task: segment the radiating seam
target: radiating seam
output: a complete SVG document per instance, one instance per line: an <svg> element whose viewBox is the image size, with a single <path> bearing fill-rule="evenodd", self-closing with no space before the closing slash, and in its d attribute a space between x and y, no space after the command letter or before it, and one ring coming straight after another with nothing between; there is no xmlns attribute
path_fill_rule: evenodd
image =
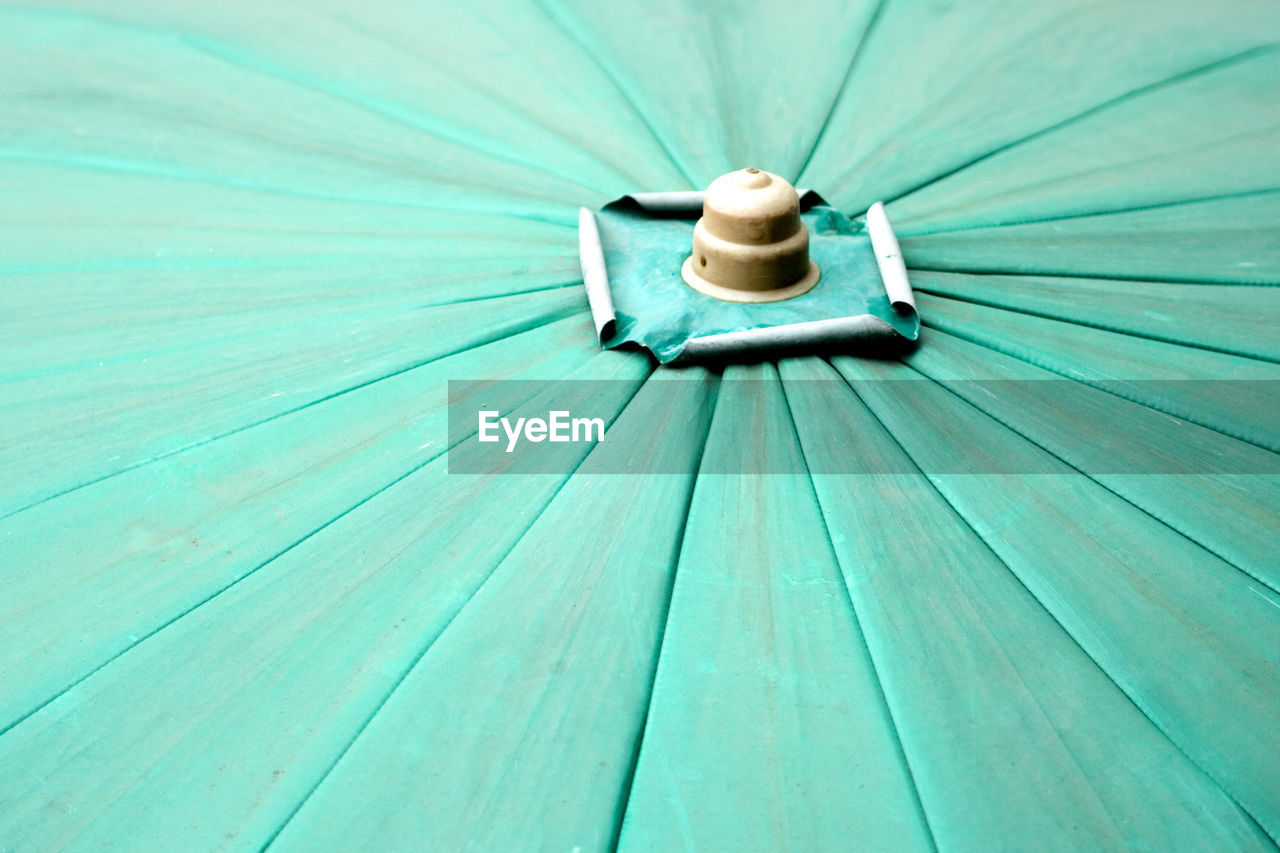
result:
<svg viewBox="0 0 1280 853"><path fill-rule="evenodd" d="M135 365L150 359L187 355L226 345L243 337L234 331L227 331L222 333L151 349L137 349L103 359L92 357L39 368L28 368L12 373L0 374L0 386L41 378L76 374L106 366ZM466 298L406 305L398 304L404 297L404 291L389 291L399 298L377 306L379 311L417 311L432 308L439 308L568 289L583 286L580 280ZM347 308L360 303L345 294L340 296L318 297L307 306ZM200 319L237 320L255 309L249 307L212 313ZM167 324L168 317L140 324L137 328L143 330ZM292 311L298 307L297 302L275 306L282 311ZM321 317L326 323L335 318L331 315ZM377 294L378 298L386 294Z"/></svg>
<svg viewBox="0 0 1280 853"><path fill-rule="evenodd" d="M364 37L406 58L437 71L454 72L459 69L429 63L425 61L430 54L415 52L382 33L333 12L317 9L313 12L325 18L357 35ZM553 131L560 141L568 141L572 146L573 140L565 140L560 128L552 127L538 120L540 116L529 110L519 98L510 96L511 89L507 87L484 86L472 77L453 77L465 82L467 86L493 99L498 105L525 120L532 126L544 131ZM615 177L630 180L629 176L625 175L611 162L605 161L595 150L590 150L593 161L613 172ZM489 26L490 31L496 33L510 44L509 34L493 25L479 9L471 9L477 18ZM579 144L577 150L589 151ZM473 61L469 54L467 61L470 65Z"/></svg>
<svg viewBox="0 0 1280 853"><path fill-rule="evenodd" d="M864 634L853 592L848 581L852 571L846 568L836 550L826 518L825 506L817 490L795 419L786 389L786 384L779 371L778 379L794 437L805 471L805 475L818 510L819 518L823 528L827 549L841 573L841 579L856 627L871 666L879 696L893 728L897 750L912 786L915 802L934 850L938 851L938 845L910 760L902 743L898 724L886 693L873 652ZM828 362L828 367L839 374Z"/></svg>
<svg viewBox="0 0 1280 853"><path fill-rule="evenodd" d="M1176 85L1206 73L1244 61L1273 51L1280 47L1280 41L1256 46L1154 82L1135 88L1039 130L997 147L950 170L930 178L898 194L886 202L899 200L932 184L936 183L1014 147L1028 142L1110 108L1126 100L1144 95L1163 88Z"/></svg>
<svg viewBox="0 0 1280 853"><path fill-rule="evenodd" d="M169 627L230 590L262 569L277 560L369 501L415 473L445 452L441 450L429 459L422 462L328 520L260 563L240 575L188 608L182 611L122 649L0 730L2 736L111 664Z"/></svg>
<svg viewBox="0 0 1280 853"><path fill-rule="evenodd" d="M880 418L878 414L864 402L850 380L837 370L840 376L898 447L917 468L956 516L984 547L1015 579L1040 606L1095 667L1131 702L1148 721L1191 766L1198 770L1221 791L1223 795L1269 836L1274 843L1279 836L1269 830L1250 809L1246 808L1223 784L1219 779L1191 757L1162 725L1156 722L1154 715L1138 697L1120 684L1063 623L1053 611L1031 588L1022 577L998 552L931 476L924 474L912 455Z"/></svg>
<svg viewBox="0 0 1280 853"><path fill-rule="evenodd" d="M803 179L804 173L809 166L849 85L855 67L863 49L889 0L879 0L863 31L854 47L843 77L831 102L810 148L795 175L797 184Z"/></svg>
<svg viewBox="0 0 1280 853"><path fill-rule="evenodd" d="M563 174L549 166L504 154L497 140L486 140L484 135L453 127L439 119L398 104L386 104L314 78L305 72L292 69L264 57L255 56L203 34L176 31L70 9L53 10L36 7L14 6L7 10L25 14L76 19L181 44L198 53L238 69L326 96L364 111L437 138L481 153L493 159L537 170L588 189L596 189L580 182L573 174Z"/></svg>
<svg viewBox="0 0 1280 853"><path fill-rule="evenodd" d="M1211 554L1241 573L1280 594L1280 589L1275 584L1260 577L1250 570L1239 565L1210 546L1198 540L1171 522L1157 515L1078 466L1049 447L1002 418L959 393L940 380L904 362L904 366L946 391L964 404L977 410L1061 462L1074 471L1141 512L1161 525L1169 529L1199 548ZM1139 405L1146 405L1136 401L1129 401Z"/></svg>
<svg viewBox="0 0 1280 853"><path fill-rule="evenodd" d="M947 88L935 87L933 100L918 108L909 116L899 118L898 123L903 128L926 124L937 110L937 105L957 100L957 91L966 91L971 78L982 71L989 73L993 64L998 62L1008 51L997 46L996 50L986 52L982 57L985 61L978 66L965 72L960 76L949 77ZM1023 44L1033 43L1045 33L1054 34L1056 29L1061 29L1061 20L1079 16L1081 9L1074 9L1049 16L1030 29L1021 30L1017 40ZM850 169L840 174L839 185L843 186L856 169L870 163L874 164L875 158L885 156L880 152L900 146L896 135L887 140L881 140ZM1093 2L1094 7L1106 4ZM976 44L986 44L981 38Z"/></svg>
<svg viewBox="0 0 1280 853"><path fill-rule="evenodd" d="M414 306L411 310L421 310L439 308L479 302L484 302L506 298L513 296L520 296L568 289L583 286L582 279L572 281L565 281L540 286L524 290L519 290L454 299L441 302L431 302Z"/></svg>
<svg viewBox="0 0 1280 853"><path fill-rule="evenodd" d="M969 295L960 295L913 284L913 290L918 293L924 293L939 299L978 305L1004 311L1087 327L1153 341L1272 363L1280 363L1280 358L1246 351L1214 346L1210 344L1162 336L1157 334L1083 319L1054 314L1029 308L1010 305Z"/></svg>
<svg viewBox="0 0 1280 853"><path fill-rule="evenodd" d="M180 34L181 41L193 50L237 68L323 95L385 119L497 160L544 173L598 193L598 188L584 183L571 173L563 173L555 167L502 152L501 140L489 139L483 134L458 128L437 118L399 104L361 95L313 78L304 72L290 70L269 59L246 55L207 36Z"/></svg>
<svg viewBox="0 0 1280 853"><path fill-rule="evenodd" d="M395 478L273 555L193 605L144 635L12 722L0 728L0 737L23 722L121 657L173 624L226 592L363 505L443 456L451 449L469 438L473 432L450 443L446 441L439 449L403 474ZM531 397L525 397L514 404L519 407Z"/></svg>
<svg viewBox="0 0 1280 853"><path fill-rule="evenodd" d="M897 234L900 238L912 235L914 227L927 226L932 219L948 219L964 213L971 204L986 205L1015 196L1035 195L1047 190L1051 193L1065 184L1073 184L1083 180L1105 177L1114 190L1114 175L1142 169L1156 163L1177 163L1211 157L1224 147L1246 141L1266 143L1272 141L1280 131L1280 123L1274 123L1226 134L1185 147L1143 152L1142 156L1061 172L1036 180L967 200L951 200L945 204L908 217L898 216ZM950 233L945 229L937 231L924 231L920 233Z"/></svg>
<svg viewBox="0 0 1280 853"><path fill-rule="evenodd" d="M1201 773L1245 816L1259 827L1274 841L1276 837L1259 819L1256 815L1231 793L1218 777L1189 755L1165 727L1156 721L1154 713L1136 693L1123 686L1089 651L1072 632L1059 620L1057 616L1031 589L1019 574L1006 563L961 510L946 497L945 493L934 484L935 488L952 507L957 516L985 547L1006 569L1050 617L1085 656L1137 709L1149 723L1190 765Z"/></svg>
<svg viewBox="0 0 1280 853"><path fill-rule="evenodd" d="M666 593L665 606L662 615L662 632L658 639L653 669L650 675L644 716L632 750L630 765L615 808L615 821L608 848L613 853L618 850L646 733L653 713L653 701L657 688L658 676L661 666L675 589L692 506L697 487L697 476L709 442L711 427L719 394L720 378L715 376L715 382L710 393L710 411L702 445L692 467L693 475L679 524L680 528L679 538L674 551L670 580Z"/></svg>
<svg viewBox="0 0 1280 853"><path fill-rule="evenodd" d="M0 161L57 166L216 186L248 191L333 202L398 207L437 212L475 214L516 218L564 227L574 227L567 214L563 221L532 213L434 204L419 202L335 195L313 191L261 184L252 181L208 174L188 173L162 167L150 168L144 165L98 158L52 157L19 150L0 150Z"/></svg>
<svg viewBox="0 0 1280 853"><path fill-rule="evenodd" d="M1218 285L1244 287L1273 287L1280 286L1280 279L1259 281L1243 281L1219 277L1187 277L1179 278L1167 276L1108 274L1096 271L1086 272L1062 272L1021 269L972 268L958 267L931 267L912 262L909 266L909 271L1002 276L1060 278L1082 278L1103 281L1113 280L1126 282L1145 281L1160 284Z"/></svg>
<svg viewBox="0 0 1280 853"><path fill-rule="evenodd" d="M520 544L552 505L591 453L585 453L576 463L573 470L566 475L512 543L491 565L483 580L457 608L442 627L431 636L339 752L302 798L259 848L260 853L270 847L337 767L382 710L398 691L436 643L456 621L458 617L486 586L497 571ZM614 423L644 386L653 370L651 365L645 378L639 381L631 395L615 414L606 429Z"/></svg>
<svg viewBox="0 0 1280 853"><path fill-rule="evenodd" d="M1278 836L1268 828L1253 811L1244 805L1223 783L1218 777L1190 755L1164 726L1156 721L1155 715L1142 699L1133 691L1127 689L1091 654L1070 629L1065 626L1056 615L1030 588L1018 573L1006 563L958 507L952 504L953 509L964 524L1005 567L1095 667L1118 689L1181 756L1194 768L1204 775L1242 814L1256 825L1275 843ZM947 500L942 490L937 490Z"/></svg>
<svg viewBox="0 0 1280 853"><path fill-rule="evenodd" d="M1027 364L1094 388L1119 398L1191 423L1216 433L1271 453L1280 452L1276 449L1221 426L1207 423L1194 413L1167 410L1151 401L1142 400L1135 395L1123 394L1120 390L1096 383L1108 381L1098 380L1072 374L1066 370L1057 368L1047 361L984 341L964 330L948 326L945 321L940 325L933 320L921 324L947 335L952 336Z"/></svg>
<svg viewBox="0 0 1280 853"><path fill-rule="evenodd" d="M478 5L471 9L478 20L491 32L499 37L514 51L524 53L527 49L527 45L519 38L514 38L507 28L494 20L492 15ZM592 153L595 160L611 169L631 186L641 186L644 181L628 168L632 164L630 160L625 160L621 166L614 162L605 160L600 154L593 149ZM596 141L594 135L589 140L594 145ZM552 25L561 29L557 23L552 20ZM528 33L522 33L523 37L528 38ZM548 19L545 10L541 10Z"/></svg>
<svg viewBox="0 0 1280 853"><path fill-rule="evenodd" d="M369 273L380 259L356 254L342 254L330 255L306 254L302 255L279 255L263 257L236 255L210 260L190 257L156 260L151 258L88 263L64 263L0 265L0 276L12 276L120 272L223 271L282 271L303 268L360 266L363 273ZM394 276L389 272L381 274L380 284L389 279L401 284L405 275L420 276L428 269L435 270L423 257L405 257L386 258L384 269L397 271ZM559 260L558 253L532 254L532 248L544 248L529 242L530 256L542 260ZM499 268L514 273L517 257L496 258L512 265ZM326 229L293 233L332 235L338 232ZM570 262L577 267L576 253ZM220 231L225 229L202 228L201 230ZM381 233L376 238L383 239L389 234ZM426 279L435 285L440 279ZM422 240L421 235L410 239Z"/></svg>
<svg viewBox="0 0 1280 853"><path fill-rule="evenodd" d="M503 762L502 768L487 794L474 820L474 826L482 827L489 823L495 811L501 813L505 802L497 796L516 767L517 762ZM534 727L536 714L531 711L524 718L524 724L520 729L520 735L510 750L510 755L519 755L532 736L536 741ZM547 698L556 686L555 678L543 679L537 690L537 696L530 705L532 709L541 709L547 706ZM649 380L656 368L650 361L648 371L629 400L619 410L608 426L613 424ZM557 488L556 492L548 499L548 509L568 482L567 478ZM505 554L491 572L490 577L497 574L506 558ZM585 457L575 467L575 471L585 463ZM475 597L479 589L471 597ZM488 583L487 577L483 583Z"/></svg>
<svg viewBox="0 0 1280 853"><path fill-rule="evenodd" d="M495 810L501 812L504 803L495 799L494 794L501 789L514 769L512 762L506 762L497 780L491 788L482 808L475 820L477 826L484 826ZM534 714L527 715L518 739L511 751L512 754L519 754L533 733ZM532 704L533 709L545 707L547 696L553 691L554 679L547 679L539 686L537 698ZM645 379L641 380L641 385L647 382L656 369L652 361ZM624 405L610 425L620 416L626 405ZM495 566L494 575L500 567L500 563ZM634 396L639 393L639 386ZM553 494L551 501L557 496ZM561 488L566 484L562 483Z"/></svg>
<svg viewBox="0 0 1280 853"><path fill-rule="evenodd" d="M649 131L655 141L666 155L669 161L688 182L690 187L698 187L702 185L688 170L665 140L628 87L624 86L621 77L610 62L606 62L598 50L593 49L578 27L572 26L570 14L560 6L558 0L538 0L537 4L544 12L565 34L605 75Z"/></svg>
<svg viewBox="0 0 1280 853"><path fill-rule="evenodd" d="M167 259L156 262L154 258L84 263L13 264L0 266L0 276L13 276L110 272L170 272L180 270L285 270L306 267L325 267L343 264L368 264L369 259L356 255L309 255L304 256L240 257L220 258L213 261L192 257ZM328 230L296 233L329 234Z"/></svg>
<svg viewBox="0 0 1280 853"><path fill-rule="evenodd" d="M219 440L293 414L336 398L455 355L555 323L579 311L577 306L569 306L545 317L543 321L520 329L489 336L481 340L339 390L282 412L277 413L249 424L173 449L71 487L0 515L1 521L45 503L128 472L198 448Z"/></svg>
<svg viewBox="0 0 1280 853"><path fill-rule="evenodd" d="M699 42L708 48L700 57L706 61L705 90L717 98L715 117L724 141L723 149L718 153L730 164L735 165L751 161L753 156L743 150L739 144L742 140L738 131L742 112L734 66L730 66L725 46L732 41L728 36L732 23L726 28L723 22L724 14L731 17L742 14L730 4L723 4L722 8L708 8L706 3L684 1L680 4L689 11L690 21L700 13L705 15L705 21L689 28L696 34ZM714 138L709 123L702 131L704 138Z"/></svg>
<svg viewBox="0 0 1280 853"><path fill-rule="evenodd" d="M1105 210L1100 210L1027 218L1014 218L1006 221L925 231L915 231L908 228L900 231L899 236L903 238L922 239L935 236L962 233L988 229L1008 228L1034 224L1053 223L1081 219L1141 212L1212 202L1270 195L1280 193L1280 188L1268 187L1262 189L1246 190L1130 206Z"/></svg>

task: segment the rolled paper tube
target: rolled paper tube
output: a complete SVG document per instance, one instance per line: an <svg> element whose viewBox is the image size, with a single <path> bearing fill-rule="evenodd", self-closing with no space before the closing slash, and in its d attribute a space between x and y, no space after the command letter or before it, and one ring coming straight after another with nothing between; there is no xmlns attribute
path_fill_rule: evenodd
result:
<svg viewBox="0 0 1280 853"><path fill-rule="evenodd" d="M613 335L616 324L616 315L609 287L605 258L596 220L593 212L583 206L579 213L579 253L581 270L591 312L599 340L603 343Z"/></svg>
<svg viewBox="0 0 1280 853"><path fill-rule="evenodd" d="M898 241L887 216L883 203L877 202L867 211L866 222L875 257L886 292L892 305L900 311L913 312L917 309Z"/></svg>

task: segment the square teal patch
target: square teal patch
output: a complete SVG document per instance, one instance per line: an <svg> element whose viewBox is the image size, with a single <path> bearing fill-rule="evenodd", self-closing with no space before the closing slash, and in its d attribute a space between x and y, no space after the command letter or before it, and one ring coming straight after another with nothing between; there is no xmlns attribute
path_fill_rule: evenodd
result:
<svg viewBox="0 0 1280 853"><path fill-rule="evenodd" d="M690 288L681 277L681 265L689 255L699 207L654 209L629 196L608 204L595 215L616 322L603 344L610 349L630 342L649 349L664 363L679 359L690 351L704 351L709 338L743 332L773 330L775 334L738 335L715 338L719 350L751 349L755 343L817 339L836 344L873 334L895 334L910 342L918 338L920 323L912 304L890 301L864 219L853 220L825 204L811 204L801 214L810 235L810 257L820 266L821 278L809 292L789 300L766 303L737 303L720 300Z"/></svg>

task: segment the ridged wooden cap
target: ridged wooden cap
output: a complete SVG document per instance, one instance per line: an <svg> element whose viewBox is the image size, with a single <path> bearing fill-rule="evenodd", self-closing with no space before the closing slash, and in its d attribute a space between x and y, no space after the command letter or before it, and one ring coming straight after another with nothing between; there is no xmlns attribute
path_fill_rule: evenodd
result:
<svg viewBox="0 0 1280 853"><path fill-rule="evenodd" d="M740 302L765 302L792 298L810 290L818 279L818 270L808 257L808 232L800 218L799 196L792 184L777 175L753 167L725 174L711 183L704 196L703 212L694 229L693 252L681 269L687 284L716 298Z"/></svg>

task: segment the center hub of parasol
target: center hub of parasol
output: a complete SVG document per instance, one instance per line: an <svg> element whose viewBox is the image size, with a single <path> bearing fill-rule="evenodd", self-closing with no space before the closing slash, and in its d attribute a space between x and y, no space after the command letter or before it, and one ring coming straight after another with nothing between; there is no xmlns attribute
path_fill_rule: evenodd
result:
<svg viewBox="0 0 1280 853"><path fill-rule="evenodd" d="M800 216L800 198L792 184L775 174L755 168L748 168L725 174L711 183L704 195L703 212L694 229L692 253L682 266L682 277L687 284L700 292L725 301L752 303L781 301L807 293L819 280L819 269L809 256L809 234Z"/></svg>

